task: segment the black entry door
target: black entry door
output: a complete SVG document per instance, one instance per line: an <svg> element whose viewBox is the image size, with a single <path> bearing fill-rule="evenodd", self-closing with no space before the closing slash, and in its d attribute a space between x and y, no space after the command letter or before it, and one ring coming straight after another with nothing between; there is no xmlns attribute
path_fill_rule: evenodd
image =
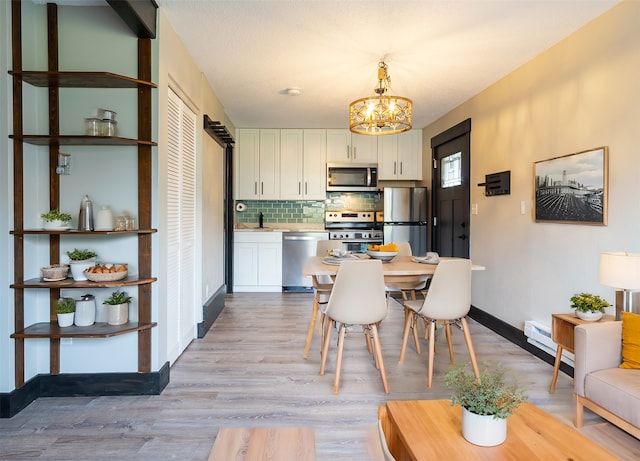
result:
<svg viewBox="0 0 640 461"><path fill-rule="evenodd" d="M470 137L471 121L469 119L432 138L431 142L433 157L433 182L432 186L434 218L433 225L433 249L441 255L468 258L469 254L470 218Z"/></svg>

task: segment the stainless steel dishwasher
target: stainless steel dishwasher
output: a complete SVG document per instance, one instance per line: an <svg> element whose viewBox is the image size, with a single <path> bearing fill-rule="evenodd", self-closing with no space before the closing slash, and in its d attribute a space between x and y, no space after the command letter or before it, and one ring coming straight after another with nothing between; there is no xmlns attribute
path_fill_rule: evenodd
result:
<svg viewBox="0 0 640 461"><path fill-rule="evenodd" d="M328 240L328 232L283 232L283 252L282 275L283 291L312 291L311 277L302 277L302 270L304 262L309 256L315 256L316 252L317 240Z"/></svg>

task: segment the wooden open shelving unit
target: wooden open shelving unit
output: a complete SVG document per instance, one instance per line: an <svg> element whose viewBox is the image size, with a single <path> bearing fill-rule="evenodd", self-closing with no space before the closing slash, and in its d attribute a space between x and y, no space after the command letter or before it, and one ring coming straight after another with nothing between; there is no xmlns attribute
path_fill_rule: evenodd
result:
<svg viewBox="0 0 640 461"><path fill-rule="evenodd" d="M151 237L157 230L151 228L152 148L156 143L152 141L152 90L158 86L151 82L151 42L149 38L138 38L138 79L106 72L62 72L58 70L58 28L57 5L47 3L48 71L26 71L22 69L22 26L21 1L13 1L12 6L12 47L13 109L13 148L14 182L14 223L11 233L14 237L14 283L10 285L14 292L14 332L11 336L15 341L15 385L17 390L25 385L25 340L33 338L50 339L50 376L60 374L60 339L65 338L107 338L119 335L137 333L138 376L142 376L139 382L146 385L145 376L151 374L151 331L157 324L151 320L151 284L157 280L151 273ZM24 143L49 147L49 204L51 209L59 208L60 183L55 170L60 145L102 146L136 146L138 166L138 222L140 229L121 231L85 231L24 229L24 162L23 147ZM112 282L79 282L68 279L57 282L45 282L38 278L25 281L24 239L32 235L49 235L50 264L60 263L60 240L66 236L101 236L105 238L137 238L139 275ZM137 88L138 106L138 139L117 137L64 135L59 133L59 88ZM60 297L60 289L75 288L81 289L123 286L138 286L138 322L130 322L123 325L111 325L100 323L84 327L57 327L54 302ZM49 122L49 134L23 134L23 107L22 84L48 88ZM50 293L50 321L25 326L25 293L26 289L47 289ZM89 392L100 393L100 385L94 386ZM131 394L132 386L128 384L124 393ZM90 376L92 381L99 381L99 374Z"/></svg>

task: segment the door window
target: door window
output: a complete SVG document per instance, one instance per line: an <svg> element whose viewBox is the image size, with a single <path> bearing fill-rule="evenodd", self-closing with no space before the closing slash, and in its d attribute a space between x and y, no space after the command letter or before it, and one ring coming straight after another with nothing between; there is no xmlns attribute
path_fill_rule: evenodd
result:
<svg viewBox="0 0 640 461"><path fill-rule="evenodd" d="M457 152L441 159L441 187L445 188L458 186L462 184L462 152Z"/></svg>

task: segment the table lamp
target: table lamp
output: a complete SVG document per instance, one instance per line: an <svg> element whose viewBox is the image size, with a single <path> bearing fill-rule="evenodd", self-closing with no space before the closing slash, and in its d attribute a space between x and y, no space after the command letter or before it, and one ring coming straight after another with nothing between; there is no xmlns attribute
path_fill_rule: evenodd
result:
<svg viewBox="0 0 640 461"><path fill-rule="evenodd" d="M616 320L621 320L621 311L632 312L640 308L640 293L632 293L633 290L640 290L640 254L636 254L623 252L604 252L600 254L599 277L600 284L616 288Z"/></svg>

